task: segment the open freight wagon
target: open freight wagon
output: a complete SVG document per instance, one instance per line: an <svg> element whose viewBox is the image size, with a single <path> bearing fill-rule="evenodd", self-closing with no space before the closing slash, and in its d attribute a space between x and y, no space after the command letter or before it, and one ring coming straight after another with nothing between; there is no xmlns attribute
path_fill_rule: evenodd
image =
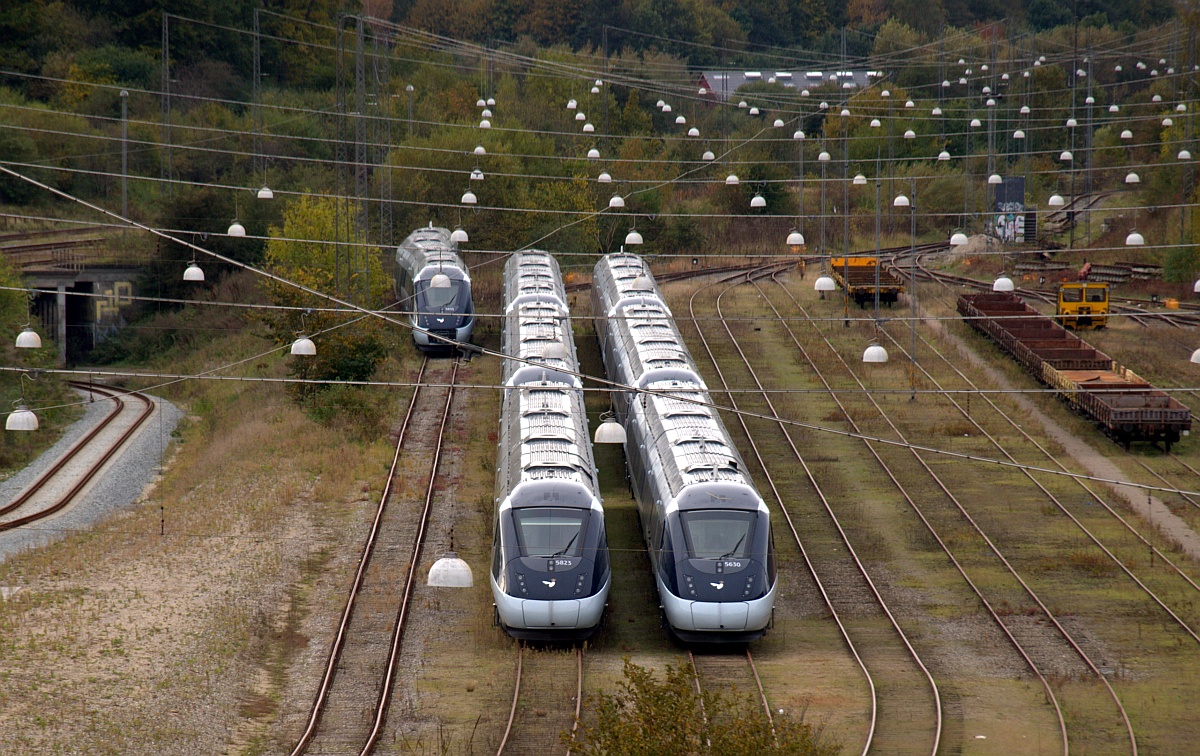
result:
<svg viewBox="0 0 1200 756"><path fill-rule="evenodd" d="M1095 421L1098 428L1127 448L1133 441L1162 442L1166 449L1190 432L1191 414L1187 407L1088 344L1050 318L1039 313L1011 292L960 295L956 308L972 327L988 336L1040 381L1059 391L1059 396L1076 410Z"/></svg>
<svg viewBox="0 0 1200 756"><path fill-rule="evenodd" d="M845 289L850 297L862 308L875 303L876 279L878 273L879 300L881 304L891 305L897 302L899 294L904 290L902 282L888 269L879 265L875 257L833 257L830 261L830 269L837 284Z"/></svg>

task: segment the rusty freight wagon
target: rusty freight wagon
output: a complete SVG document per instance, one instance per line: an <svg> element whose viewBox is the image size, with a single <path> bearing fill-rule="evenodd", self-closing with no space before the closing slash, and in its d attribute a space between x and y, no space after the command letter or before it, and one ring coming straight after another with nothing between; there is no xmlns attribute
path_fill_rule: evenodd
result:
<svg viewBox="0 0 1200 756"><path fill-rule="evenodd" d="M904 288L902 284L889 269L879 266L876 257L834 257L830 259L830 270L837 284L845 289L850 297L862 308L875 302L876 276L878 271L879 291L879 300L881 304L893 305Z"/></svg>
<svg viewBox="0 0 1200 756"><path fill-rule="evenodd" d="M1187 407L1088 344L1050 318L1042 315L1010 292L960 295L957 305L958 312L968 319L969 324L992 339L1037 379L1058 391L1061 398L1082 414L1094 420L1098 428L1127 448L1133 441L1162 442L1166 449L1190 432L1191 418Z"/></svg>

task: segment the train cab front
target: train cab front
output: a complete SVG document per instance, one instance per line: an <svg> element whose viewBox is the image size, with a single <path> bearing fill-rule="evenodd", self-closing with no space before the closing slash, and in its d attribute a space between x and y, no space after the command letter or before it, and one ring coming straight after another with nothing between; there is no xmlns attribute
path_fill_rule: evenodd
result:
<svg viewBox="0 0 1200 756"><path fill-rule="evenodd" d="M470 281L440 274L429 280L417 280L414 305L416 314L416 324L420 330L414 331L414 340L418 347L431 352L450 352L455 348L444 339L465 343L471 339L475 317Z"/></svg>
<svg viewBox="0 0 1200 756"><path fill-rule="evenodd" d="M538 640L570 640L590 637L598 629L612 578L601 510L564 506L513 506L501 510L498 518L491 573L491 581L498 618L504 630L515 638Z"/></svg>
<svg viewBox="0 0 1200 756"><path fill-rule="evenodd" d="M776 587L776 566L768 512L763 510L705 509L679 510L667 517L659 559L657 579L667 622L671 630L681 641L703 643L734 643L755 640L765 633L771 621Z"/></svg>

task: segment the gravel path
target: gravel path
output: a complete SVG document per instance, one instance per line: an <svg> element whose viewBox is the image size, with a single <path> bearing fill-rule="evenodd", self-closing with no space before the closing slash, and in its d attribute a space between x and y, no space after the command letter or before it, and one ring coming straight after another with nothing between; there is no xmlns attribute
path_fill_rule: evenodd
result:
<svg viewBox="0 0 1200 756"><path fill-rule="evenodd" d="M72 531L87 528L111 514L134 504L157 476L160 459L183 412L169 402L150 395L155 405L154 413L122 451L89 486L80 500L47 520L0 534L0 562L21 551L41 547ZM111 404L104 400L85 405L85 416L68 427L58 441L26 468L0 483L0 502L9 502L111 411Z"/></svg>

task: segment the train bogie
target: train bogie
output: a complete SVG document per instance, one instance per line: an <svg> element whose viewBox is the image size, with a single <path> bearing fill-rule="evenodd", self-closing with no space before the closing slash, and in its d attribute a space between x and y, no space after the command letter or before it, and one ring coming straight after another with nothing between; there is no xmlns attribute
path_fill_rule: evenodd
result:
<svg viewBox="0 0 1200 756"><path fill-rule="evenodd" d="M526 639L563 640L587 637L597 630L602 617L611 581L603 508L600 500L566 299L556 261L545 252L516 253L506 265L504 277L505 318L503 322L504 378L497 465L496 504L491 581L498 622L511 636Z"/></svg>
<svg viewBox="0 0 1200 756"><path fill-rule="evenodd" d="M417 229L402 242L397 251L394 289L400 308L411 327L414 344L423 351L430 353L453 353L461 345L471 341L475 320L474 306L468 269L457 253L457 246L447 229L433 227L431 223L427 228Z"/></svg>

